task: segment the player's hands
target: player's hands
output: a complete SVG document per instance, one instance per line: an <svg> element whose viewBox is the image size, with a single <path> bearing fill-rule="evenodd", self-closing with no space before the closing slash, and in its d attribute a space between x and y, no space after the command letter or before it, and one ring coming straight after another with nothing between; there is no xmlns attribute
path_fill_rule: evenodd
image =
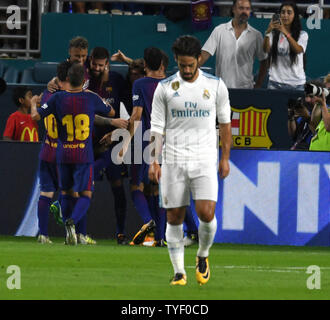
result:
<svg viewBox="0 0 330 320"><path fill-rule="evenodd" d="M128 64L132 62L132 59L129 58L123 53L119 50L118 49L117 53L113 54L110 59L111 61L115 61L127 63Z"/></svg>
<svg viewBox="0 0 330 320"><path fill-rule="evenodd" d="M112 132L110 132L106 134L100 139L99 144L104 144L105 146L109 146L112 142L111 135L112 137Z"/></svg>
<svg viewBox="0 0 330 320"><path fill-rule="evenodd" d="M41 100L42 96L42 94L40 95L34 95L31 99L31 104L33 104L35 106L40 105Z"/></svg>
<svg viewBox="0 0 330 320"><path fill-rule="evenodd" d="M155 162L154 162L149 166L148 175L149 179L153 182L159 184L159 183L161 176L161 168L159 164Z"/></svg>
<svg viewBox="0 0 330 320"><path fill-rule="evenodd" d="M229 174L230 170L229 161L225 159L221 159L219 163L219 175L221 179L222 179L226 178Z"/></svg>
<svg viewBox="0 0 330 320"><path fill-rule="evenodd" d="M60 89L57 83L57 81L56 77L54 78L48 82L47 87L48 91L52 93L53 93Z"/></svg>
<svg viewBox="0 0 330 320"><path fill-rule="evenodd" d="M111 125L118 128L123 129L127 129L129 125L129 121L121 118L116 118L118 119L111 119Z"/></svg>

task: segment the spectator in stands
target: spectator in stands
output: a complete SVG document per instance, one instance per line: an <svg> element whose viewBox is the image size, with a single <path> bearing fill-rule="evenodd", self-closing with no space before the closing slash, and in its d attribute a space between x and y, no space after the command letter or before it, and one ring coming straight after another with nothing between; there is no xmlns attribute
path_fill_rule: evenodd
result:
<svg viewBox="0 0 330 320"><path fill-rule="evenodd" d="M330 98L330 92L327 97L323 94L322 98L320 97L315 98L316 102L312 112L311 119L312 124L314 125L316 124L315 130L316 134L313 137L310 146L310 150L321 151L330 151L330 109L327 104ZM330 91L330 73L324 78L324 84L328 91Z"/></svg>
<svg viewBox="0 0 330 320"><path fill-rule="evenodd" d="M36 121L32 120L30 113L31 108L32 90L25 86L19 86L14 89L13 94L13 100L15 104L18 108L18 110L10 115L7 121L5 129L3 135L3 139L11 141L15 140L18 141L37 142L39 141L38 132L38 126Z"/></svg>
<svg viewBox="0 0 330 320"><path fill-rule="evenodd" d="M306 51L308 40L308 33L302 30L298 9L296 4L292 2L284 2L280 8L280 18L277 20L272 19L266 31L263 47L265 52L269 54L269 62L270 66L269 73L269 79L268 88L273 89L290 89L303 90L306 79L304 67L304 55Z"/></svg>
<svg viewBox="0 0 330 320"><path fill-rule="evenodd" d="M84 2L80 1L78 2L74 2L74 7L73 9L74 13L96 13L100 13L104 14L107 13L107 12L104 7L104 3L100 1L92 2ZM88 10L86 9L90 7L90 9Z"/></svg>
<svg viewBox="0 0 330 320"><path fill-rule="evenodd" d="M228 88L260 88L267 71L267 56L263 51L262 47L263 41L262 34L248 24L248 20L251 13L251 0L234 0L232 8L233 15L233 19L227 23L221 24L215 28L202 48L202 53L200 63L201 66L208 60L210 56L216 53L216 76L221 77ZM260 66L258 76L254 85L253 66L256 56L260 62Z"/></svg>

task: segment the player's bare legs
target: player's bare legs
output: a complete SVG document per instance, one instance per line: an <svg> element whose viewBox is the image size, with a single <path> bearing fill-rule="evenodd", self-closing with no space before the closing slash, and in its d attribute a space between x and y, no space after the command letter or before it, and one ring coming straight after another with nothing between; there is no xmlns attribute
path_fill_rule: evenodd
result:
<svg viewBox="0 0 330 320"><path fill-rule="evenodd" d="M197 252L196 263L196 280L200 285L204 284L208 281L210 276L209 261L208 262L209 250L213 243L215 234L217 229L217 222L216 218L214 214L215 210L216 202L208 200L196 200L195 205L196 211L199 218L199 226L198 230L199 242L199 247Z"/></svg>

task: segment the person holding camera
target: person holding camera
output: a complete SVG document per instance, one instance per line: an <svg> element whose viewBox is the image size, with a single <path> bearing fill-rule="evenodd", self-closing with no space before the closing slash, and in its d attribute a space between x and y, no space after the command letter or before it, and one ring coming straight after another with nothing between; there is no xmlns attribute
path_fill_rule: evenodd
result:
<svg viewBox="0 0 330 320"><path fill-rule="evenodd" d="M304 55L306 51L308 40L308 36L307 32L303 31L299 17L299 14L297 6L294 2L286 2L281 5L279 15L274 15L266 31L263 46L264 52L269 54L269 78L268 89L288 89L303 90L306 79L304 67Z"/></svg>
<svg viewBox="0 0 330 320"><path fill-rule="evenodd" d="M315 134L312 138L309 150L320 151L330 151L330 109L328 106L330 95L330 74L325 78L323 89L322 87L314 87L308 88L316 98L315 99L315 104L311 114L311 123L315 128Z"/></svg>

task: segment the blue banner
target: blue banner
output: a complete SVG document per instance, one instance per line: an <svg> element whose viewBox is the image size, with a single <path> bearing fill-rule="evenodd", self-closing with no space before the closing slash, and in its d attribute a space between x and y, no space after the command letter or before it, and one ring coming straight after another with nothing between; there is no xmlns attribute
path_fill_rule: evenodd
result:
<svg viewBox="0 0 330 320"><path fill-rule="evenodd" d="M330 211L329 207L330 191L330 152L276 151L246 150L231 150L231 168L230 175L224 180L219 180L219 194L216 212L218 227L215 242L224 243L237 243L275 245L301 245L330 246Z"/></svg>

